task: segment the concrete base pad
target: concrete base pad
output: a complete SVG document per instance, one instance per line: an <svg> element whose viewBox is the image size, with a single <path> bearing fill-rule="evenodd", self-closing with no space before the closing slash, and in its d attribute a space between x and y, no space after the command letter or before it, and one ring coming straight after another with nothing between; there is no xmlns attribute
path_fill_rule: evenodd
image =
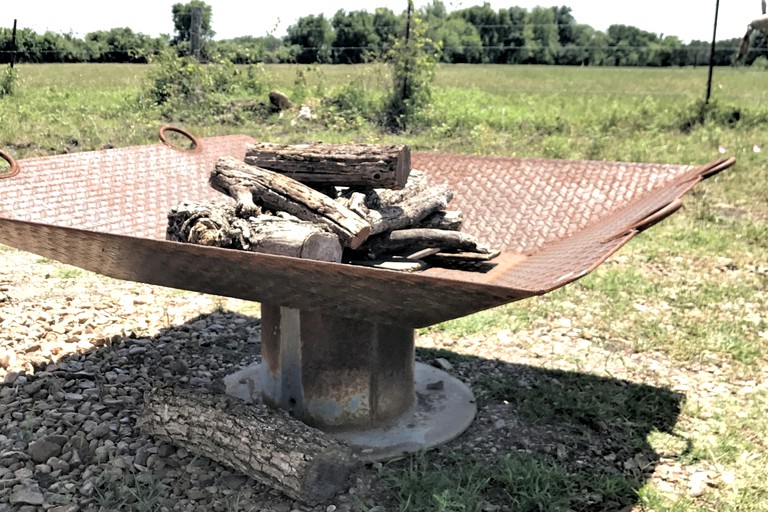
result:
<svg viewBox="0 0 768 512"><path fill-rule="evenodd" d="M327 433L350 445L361 458L367 461L384 460L443 444L455 438L468 428L476 414L475 396L467 385L444 371L422 363L415 363L415 386L416 398L414 407L394 421L381 426L330 432ZM260 397L259 383L261 382L260 371L261 364L252 364L224 378L227 393L251 404Z"/></svg>

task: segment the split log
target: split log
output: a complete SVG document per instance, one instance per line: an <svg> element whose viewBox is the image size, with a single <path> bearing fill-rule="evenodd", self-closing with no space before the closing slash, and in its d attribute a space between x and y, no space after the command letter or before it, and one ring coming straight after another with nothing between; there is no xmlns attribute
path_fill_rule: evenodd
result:
<svg viewBox="0 0 768 512"><path fill-rule="evenodd" d="M268 209L286 212L302 220L323 224L339 237L343 246L354 249L360 246L370 234L371 226L363 218L321 193L289 177L243 163L232 157L222 157L216 164L210 178L210 183L213 188L232 197L237 201L236 212L238 216L247 216L251 212L261 212L257 203Z"/></svg>
<svg viewBox="0 0 768 512"><path fill-rule="evenodd" d="M287 175L305 184L332 184L342 186L369 185L382 188L402 188L406 183L410 170L410 149L402 144L393 146L358 144L349 145L320 143L297 145L287 145L261 142L247 145L245 163Z"/></svg>
<svg viewBox="0 0 768 512"><path fill-rule="evenodd" d="M153 391L147 399L137 423L144 433L225 465L309 505L317 505L344 491L361 465L347 447L324 433L290 417L286 412L275 410L260 404L247 404L226 395L209 395L183 388L170 388Z"/></svg>
<svg viewBox="0 0 768 512"><path fill-rule="evenodd" d="M236 217L234 205L228 204L190 203L184 202L170 211L167 239L176 241L278 255L334 262L341 262L342 248L337 236L326 230L323 226L298 220L268 215L258 215L247 220Z"/></svg>
<svg viewBox="0 0 768 512"><path fill-rule="evenodd" d="M371 235L412 227L433 213L446 207L454 195L447 185L439 185L417 192L416 194L405 197L401 202L392 205L370 210L357 204L350 204L350 209L367 220L371 227Z"/></svg>
<svg viewBox="0 0 768 512"><path fill-rule="evenodd" d="M377 208L395 205L403 201L407 198L429 188L430 184L427 175L422 171L416 169L412 169L409 175L405 185L402 189L385 189L377 190L375 200L377 204L372 205L371 208Z"/></svg>
<svg viewBox="0 0 768 512"><path fill-rule="evenodd" d="M418 250L439 248L441 253L478 253L484 255L498 255L498 251L489 248L481 244L474 236L461 232L418 228L395 231L370 238L359 250L367 255L371 260L386 254L395 254L407 251L411 253Z"/></svg>

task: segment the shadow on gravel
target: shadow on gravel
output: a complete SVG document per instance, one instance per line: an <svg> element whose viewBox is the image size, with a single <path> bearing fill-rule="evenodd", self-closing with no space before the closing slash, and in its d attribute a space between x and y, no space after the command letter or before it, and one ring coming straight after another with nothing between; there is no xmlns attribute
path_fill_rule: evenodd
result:
<svg viewBox="0 0 768 512"><path fill-rule="evenodd" d="M326 510L327 505L310 509L283 499L280 495L206 459L144 437L134 425L146 392L173 383L201 389L220 389L221 378L258 357L260 338L259 318L226 311L216 311L164 329L155 336L146 339L131 333L103 341L100 348L36 367L34 375L21 375L0 386L0 423L5 423L0 438L0 511L10 502L13 510L24 510L41 500L50 505L77 505L79 510L277 510ZM365 487L334 501L339 510L366 510L373 504L380 510L554 511L559 510L618 511L639 501L637 492L651 474L660 456L649 447L649 434L672 433L684 397L669 390L578 373L556 371L441 351L417 349L417 359L429 363L441 357L449 372L470 383L478 398L479 416L466 433L439 449L368 468L362 481L373 482L369 493Z"/></svg>
<svg viewBox="0 0 768 512"><path fill-rule="evenodd" d="M408 510L433 510L438 507L460 510L566 511L608 511L629 510L639 501L638 491L650 477L663 454L655 453L649 442L649 436L667 436L688 448L685 441L674 437L673 431L685 396L667 389L581 373L547 369L464 355L444 350L417 349L417 359L427 363L442 357L453 367L452 372L470 384L478 400L478 416L473 424L460 438L440 449L388 465L387 478L394 488L393 498L400 504L408 503Z"/></svg>

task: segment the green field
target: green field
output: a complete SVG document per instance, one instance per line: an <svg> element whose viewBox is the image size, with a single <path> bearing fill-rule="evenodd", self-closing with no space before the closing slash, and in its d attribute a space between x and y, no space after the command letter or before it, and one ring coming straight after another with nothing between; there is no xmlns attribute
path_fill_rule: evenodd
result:
<svg viewBox="0 0 768 512"><path fill-rule="evenodd" d="M438 452L383 467L383 479L391 483L392 495L403 510L483 511L484 504L502 494L521 510L612 510L610 503L657 511L768 511L768 390L764 381L768 352L768 105L765 72L742 69L715 69L712 104L703 119L698 118L706 87L707 69L637 69L458 65L438 67L432 104L413 131L394 134L381 129L359 105L372 105L389 88L390 76L382 66L265 66L249 70L260 88L234 90L218 99L210 114L180 111L172 115L147 101L148 65L20 65L17 93L0 99L0 148L19 158L156 142L158 127L170 121L200 136L243 132L273 142L404 142L415 150L475 154L691 164L703 163L724 154L737 156L738 165L696 189L681 212L635 240L589 276L552 294L425 329L421 334L430 349L462 366L479 339L521 333L517 340L555 334L561 328L576 330L589 346L541 358L540 376L550 387L524 388L514 378L478 379L472 386L485 405L518 407L522 424L577 430L575 418L606 422L621 438L626 429L650 430L643 444L667 467L679 469L679 478L633 477L631 464L622 472L584 471L543 454L503 453L493 469L469 455ZM663 431L646 416L618 413L635 405L610 381L578 379L580 373L662 388L677 386L687 396L674 423ZM277 116L252 108L274 87L311 106L319 117L306 123L291 124L292 115ZM546 402L543 397L557 395L563 381L584 392L570 394L571 403ZM691 492L691 474L708 474L708 486ZM594 392L611 404L618 395L622 406L602 407ZM590 445L590 433L571 438L571 442ZM691 380L687 388L671 377ZM587 459L587 467L603 462Z"/></svg>

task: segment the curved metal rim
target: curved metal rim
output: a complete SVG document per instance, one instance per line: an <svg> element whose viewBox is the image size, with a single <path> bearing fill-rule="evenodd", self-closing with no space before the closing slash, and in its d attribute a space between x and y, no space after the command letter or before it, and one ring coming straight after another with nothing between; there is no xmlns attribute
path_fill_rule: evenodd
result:
<svg viewBox="0 0 768 512"><path fill-rule="evenodd" d="M202 149L202 143L193 135L184 129L168 125L160 127L159 133L159 137L164 144L176 150L194 153L200 152ZM166 135L167 131L178 133L188 138L192 142L193 146L191 149L180 148L169 141Z"/></svg>
<svg viewBox="0 0 768 512"><path fill-rule="evenodd" d="M0 158L4 159L10 165L10 169L7 172L0 174L0 179L11 178L15 176L20 172L20 168L18 164L13 157L4 151L0 150Z"/></svg>

